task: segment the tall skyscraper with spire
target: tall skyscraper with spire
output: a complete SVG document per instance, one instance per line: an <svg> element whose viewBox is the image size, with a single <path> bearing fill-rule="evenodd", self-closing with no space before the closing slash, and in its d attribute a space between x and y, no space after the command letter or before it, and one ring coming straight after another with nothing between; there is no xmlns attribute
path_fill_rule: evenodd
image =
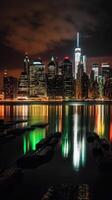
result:
<svg viewBox="0 0 112 200"><path fill-rule="evenodd" d="M79 32L77 32L77 45L75 49L75 65L74 76L75 80L77 78L78 66L80 62L81 56L81 50L79 40Z"/></svg>

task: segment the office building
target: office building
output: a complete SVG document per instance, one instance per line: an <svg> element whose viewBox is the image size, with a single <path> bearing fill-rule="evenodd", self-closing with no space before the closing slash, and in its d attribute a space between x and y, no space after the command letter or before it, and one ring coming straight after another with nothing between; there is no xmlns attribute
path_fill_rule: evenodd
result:
<svg viewBox="0 0 112 200"><path fill-rule="evenodd" d="M28 80L28 76L26 72L22 72L19 79L18 84L18 97L24 97L28 98L29 94L29 89Z"/></svg>
<svg viewBox="0 0 112 200"><path fill-rule="evenodd" d="M110 73L112 73L112 69L108 63L102 63L101 68L101 74L105 81L109 78L111 78L112 74Z"/></svg>
<svg viewBox="0 0 112 200"><path fill-rule="evenodd" d="M57 74L58 66L53 56L51 59L51 60L48 65L47 72L47 95L52 97L52 98L56 96L56 78Z"/></svg>
<svg viewBox="0 0 112 200"><path fill-rule="evenodd" d="M62 68L63 82L63 93L64 97L71 97L73 94L73 78L72 67L72 63L69 59L69 57L65 57L65 58L62 64Z"/></svg>
<svg viewBox="0 0 112 200"><path fill-rule="evenodd" d="M45 67L45 63L44 65L41 59L37 59L39 60L33 61L33 62L29 67L29 96L32 97L45 97L47 95L46 78Z"/></svg>
<svg viewBox="0 0 112 200"><path fill-rule="evenodd" d="M94 71L94 80L97 80L98 82L99 70L100 66L99 65L95 63L95 64L92 65L92 71Z"/></svg>
<svg viewBox="0 0 112 200"><path fill-rule="evenodd" d="M16 98L17 94L17 78L10 76L4 76L4 99L12 99Z"/></svg>
<svg viewBox="0 0 112 200"><path fill-rule="evenodd" d="M28 55L28 53L25 53L24 64L24 71L28 76L29 72L29 68L30 62Z"/></svg>
<svg viewBox="0 0 112 200"><path fill-rule="evenodd" d="M77 77L78 70L78 66L80 62L81 53L81 49L79 43L79 31L77 34L77 45L75 49L75 69L73 73L74 73L74 79L78 78Z"/></svg>
<svg viewBox="0 0 112 200"><path fill-rule="evenodd" d="M83 62L84 70L85 74L87 71L87 68L86 70L87 66L87 59L86 55L83 55Z"/></svg>

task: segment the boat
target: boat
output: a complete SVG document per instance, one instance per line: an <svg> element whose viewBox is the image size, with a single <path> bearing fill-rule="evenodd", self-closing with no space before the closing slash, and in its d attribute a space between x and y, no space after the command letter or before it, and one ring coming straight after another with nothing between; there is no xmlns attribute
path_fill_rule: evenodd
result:
<svg viewBox="0 0 112 200"><path fill-rule="evenodd" d="M28 120L11 120L7 122L10 123L15 124L28 122Z"/></svg>
<svg viewBox="0 0 112 200"><path fill-rule="evenodd" d="M35 123L37 124L33 124L29 126L33 128L39 128L37 127L42 128L43 128L47 126L49 124L47 123Z"/></svg>
<svg viewBox="0 0 112 200"><path fill-rule="evenodd" d="M0 129L1 131L6 130L17 124L22 123L28 122L28 120L12 120L14 121L10 120L12 121L7 121L7 122L4 120L0 120Z"/></svg>
<svg viewBox="0 0 112 200"><path fill-rule="evenodd" d="M60 138L62 136L62 132L56 132L53 134L53 138L54 137Z"/></svg>
<svg viewBox="0 0 112 200"><path fill-rule="evenodd" d="M16 128L12 129L14 128L11 129L0 131L0 143L3 143L9 141L11 139L16 138L14 137L19 136L23 134L24 132L29 131L34 129L35 128L28 127L24 127L22 128Z"/></svg>
<svg viewBox="0 0 112 200"><path fill-rule="evenodd" d="M40 141L40 142L36 144L36 150L40 149L38 148L43 148L48 144L52 137L52 135L50 135L48 136Z"/></svg>
<svg viewBox="0 0 112 200"><path fill-rule="evenodd" d="M0 130L5 130L16 124L18 123L16 123L11 121L5 122L4 119L2 123L0 123Z"/></svg>
<svg viewBox="0 0 112 200"><path fill-rule="evenodd" d="M35 129L33 127L27 126L25 127L19 128L15 128L7 130L7 133L10 134L17 134L15 135L19 134L23 134L25 131L29 131Z"/></svg>
<svg viewBox="0 0 112 200"><path fill-rule="evenodd" d="M25 169L31 168L35 168L46 162L50 161L54 153L54 149L50 146L46 146L45 148L41 149L37 150L39 151L34 151L31 153L25 156L24 156L17 161L17 166L21 168L27 168Z"/></svg>
<svg viewBox="0 0 112 200"><path fill-rule="evenodd" d="M52 134L50 139L47 145L55 146L59 141L62 134L61 132L54 132L56 133Z"/></svg>
<svg viewBox="0 0 112 200"><path fill-rule="evenodd" d="M55 137L52 137L50 141L49 140L48 145L53 146L54 146L58 143L59 139Z"/></svg>
<svg viewBox="0 0 112 200"><path fill-rule="evenodd" d="M45 162L49 161L52 157L54 152L54 147L58 142L62 134L59 132L55 132L57 133L51 134L44 139L39 142L36 146L36 150L31 152L24 156L19 159L18 158L17 164L19 167L26 168L34 168Z"/></svg>
<svg viewBox="0 0 112 200"><path fill-rule="evenodd" d="M61 137L62 133L60 132L57 132L49 134L46 138L42 139L38 144L37 142L36 149L42 148L40 147L45 147L47 145L54 145L58 142L60 137Z"/></svg>

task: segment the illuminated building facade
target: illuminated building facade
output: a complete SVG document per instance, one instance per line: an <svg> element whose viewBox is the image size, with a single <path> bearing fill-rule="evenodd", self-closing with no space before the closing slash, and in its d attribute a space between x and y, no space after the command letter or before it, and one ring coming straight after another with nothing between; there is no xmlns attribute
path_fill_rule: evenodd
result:
<svg viewBox="0 0 112 200"><path fill-rule="evenodd" d="M52 98L55 97L56 93L56 78L58 65L57 64L55 61L55 60L52 56L50 63L48 64L47 75L47 94L48 96L52 96Z"/></svg>
<svg viewBox="0 0 112 200"><path fill-rule="evenodd" d="M73 79L72 66L72 62L68 59L70 58L66 57L65 58L62 64L62 68L63 80L63 93L64 97L69 97L73 96Z"/></svg>
<svg viewBox="0 0 112 200"><path fill-rule="evenodd" d="M25 53L24 64L24 70L27 75L29 74L29 69L30 61L27 53Z"/></svg>
<svg viewBox="0 0 112 200"><path fill-rule="evenodd" d="M98 77L98 81L99 91L99 97L102 98L103 98L104 92L104 79L101 75Z"/></svg>
<svg viewBox="0 0 112 200"><path fill-rule="evenodd" d="M4 92L2 91L0 91L0 100L3 100L4 98Z"/></svg>
<svg viewBox="0 0 112 200"><path fill-rule="evenodd" d="M93 64L92 66L92 70L94 73L94 80L98 80L99 72L99 67L101 67L97 64Z"/></svg>
<svg viewBox="0 0 112 200"><path fill-rule="evenodd" d="M88 76L84 71L84 67L83 62L80 62L78 66L78 70L76 82L76 95L75 95L77 99L88 98L88 92L89 84L89 80Z"/></svg>
<svg viewBox="0 0 112 200"><path fill-rule="evenodd" d="M16 98L17 94L17 78L10 76L5 76L4 79L4 99L12 99Z"/></svg>
<svg viewBox="0 0 112 200"><path fill-rule="evenodd" d="M102 62L101 69L101 74L105 81L108 79L112 77L112 69L109 64L103 63Z"/></svg>
<svg viewBox="0 0 112 200"><path fill-rule="evenodd" d="M85 74L87 70L86 68L87 68L86 64L87 62L87 58L84 54L83 57L83 62L84 70Z"/></svg>
<svg viewBox="0 0 112 200"><path fill-rule="evenodd" d="M47 92L46 87L46 81L45 66L42 62L42 60L38 59L38 60L33 62L29 67L29 96L32 97L45 97L47 93L46 90Z"/></svg>
<svg viewBox="0 0 112 200"><path fill-rule="evenodd" d="M26 72L22 72L19 79L18 84L18 96L28 97L28 74L27 76Z"/></svg>
<svg viewBox="0 0 112 200"><path fill-rule="evenodd" d="M62 98L64 94L63 91L64 87L63 82L63 75L61 74L57 74L56 77L56 89L55 87L56 91L55 89L56 95L56 97L59 97L57 98L61 97Z"/></svg>
<svg viewBox="0 0 112 200"><path fill-rule="evenodd" d="M82 76L82 97L83 99L87 99L88 98L89 84L89 80L88 75L84 72Z"/></svg>
<svg viewBox="0 0 112 200"><path fill-rule="evenodd" d="M82 62L79 62L77 75L77 79L81 79L83 75L84 71L84 66Z"/></svg>
<svg viewBox="0 0 112 200"><path fill-rule="evenodd" d="M74 77L76 80L78 71L78 66L80 62L81 54L81 48L79 46L79 31L77 34L77 47L75 49L75 72Z"/></svg>
<svg viewBox="0 0 112 200"><path fill-rule="evenodd" d="M105 97L109 99L112 99L112 77L110 78L105 81L104 90Z"/></svg>
<svg viewBox="0 0 112 200"><path fill-rule="evenodd" d="M110 65L111 69L112 67L112 56L105 56L101 57L88 57L87 60L87 72L89 75L92 69L93 64L95 64L95 63L100 67L102 67L103 64L103 66L106 65Z"/></svg>
<svg viewBox="0 0 112 200"><path fill-rule="evenodd" d="M86 55L82 55L82 51L80 47L79 40L79 31L77 34L77 45L75 49L75 70L73 70L74 75L74 79L77 79L78 73L78 67L80 63L81 59L83 64L83 69L86 74L87 69L85 68L87 68L86 63L87 63L87 59Z"/></svg>

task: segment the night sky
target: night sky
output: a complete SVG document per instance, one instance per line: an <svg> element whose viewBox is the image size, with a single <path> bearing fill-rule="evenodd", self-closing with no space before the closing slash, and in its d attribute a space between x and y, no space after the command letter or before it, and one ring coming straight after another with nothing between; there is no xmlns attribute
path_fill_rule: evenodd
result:
<svg viewBox="0 0 112 200"><path fill-rule="evenodd" d="M112 26L111 5L109 5L109 1L97 0L55 0L57 1L49 0L0 0L0 5L1 9L0 14L0 61L1 69L5 67L9 69L21 69L23 66L23 61L24 53L27 52L33 58L42 57L44 61L54 55L61 59L66 55L69 55L71 59L74 52L74 47L76 43L76 32L79 31L81 36L81 46L85 55L90 56L97 56L112 55Z"/></svg>

